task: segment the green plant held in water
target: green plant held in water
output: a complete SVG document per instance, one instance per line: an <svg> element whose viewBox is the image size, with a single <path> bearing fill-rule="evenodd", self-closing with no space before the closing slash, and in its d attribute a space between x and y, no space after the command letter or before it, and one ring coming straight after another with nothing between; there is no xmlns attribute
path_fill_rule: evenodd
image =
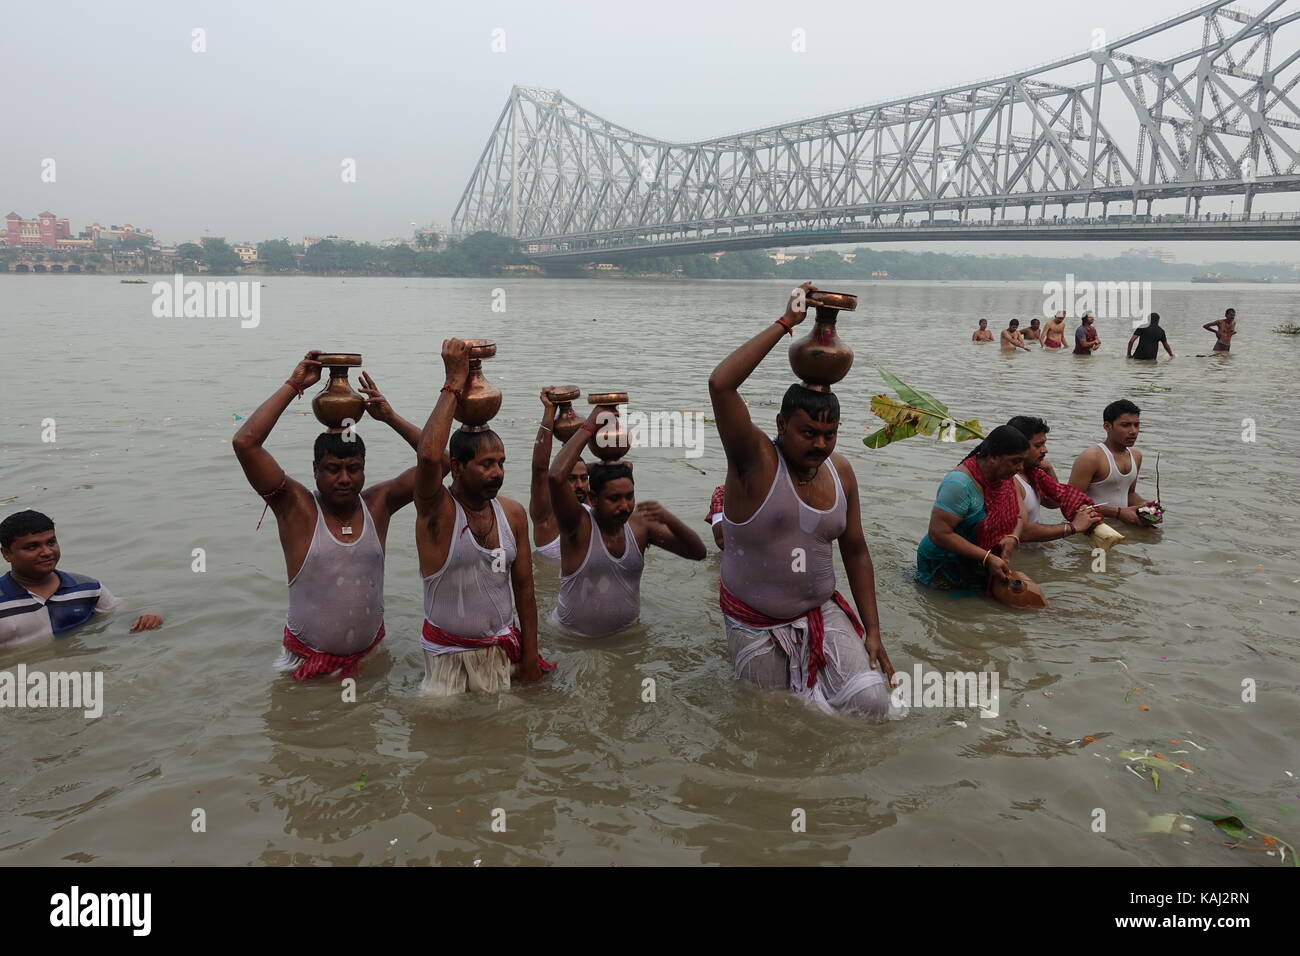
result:
<svg viewBox="0 0 1300 956"><path fill-rule="evenodd" d="M885 422L885 426L862 439L868 448L879 448L916 435L935 435L939 441L956 442L986 438L978 420L959 422L953 419L945 405L928 393L910 387L877 365L877 370L883 379L898 395L897 401L884 394L874 396L870 403L870 411Z"/></svg>

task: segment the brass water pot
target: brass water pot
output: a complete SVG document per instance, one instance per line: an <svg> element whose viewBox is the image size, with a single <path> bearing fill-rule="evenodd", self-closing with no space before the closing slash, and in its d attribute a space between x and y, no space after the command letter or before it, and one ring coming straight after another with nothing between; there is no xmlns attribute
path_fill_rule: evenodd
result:
<svg viewBox="0 0 1300 956"><path fill-rule="evenodd" d="M312 400L312 411L319 422L330 429L342 429L346 427L344 423L350 419L354 425L364 416L366 408L364 396L354 390L348 380L348 369L362 366L362 356L357 353L327 353L317 356L323 367L329 368L330 374L325 387Z"/></svg>
<svg viewBox="0 0 1300 956"><path fill-rule="evenodd" d="M457 401L454 416L456 420L462 423L462 430L468 432L489 430L488 422L499 412L502 402L502 392L483 377L482 361L496 355L496 343L486 339L469 339L465 341L469 348L469 363L467 380Z"/></svg>
<svg viewBox="0 0 1300 956"><path fill-rule="evenodd" d="M805 387L818 391L830 392L830 386L841 381L848 373L854 361L853 349L837 336L836 322L839 312L856 310L857 298L851 294L815 291L806 295L806 304L815 308L814 325L808 334L792 343L788 353L790 365Z"/></svg>
<svg viewBox="0 0 1300 956"><path fill-rule="evenodd" d="M562 442L567 442L576 432L582 424L582 418L573 410L572 403L580 397L581 393L579 387L566 385L547 388L547 395L556 407L552 433Z"/></svg>
<svg viewBox="0 0 1300 956"><path fill-rule="evenodd" d="M610 463L623 459L630 447L630 437L624 422L615 416L603 426L598 426L587 445L588 450L603 462ZM589 393L587 401L591 404L614 415L618 405L626 404L628 400L628 392L605 392L603 393Z"/></svg>

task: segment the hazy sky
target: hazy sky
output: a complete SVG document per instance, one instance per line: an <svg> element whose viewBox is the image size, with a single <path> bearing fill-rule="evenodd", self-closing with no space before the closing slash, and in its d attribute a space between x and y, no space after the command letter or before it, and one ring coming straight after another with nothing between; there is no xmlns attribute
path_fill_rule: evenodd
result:
<svg viewBox="0 0 1300 956"><path fill-rule="evenodd" d="M1088 4L1015 0L837 3L815 2L475 2L216 2L66 1L6 4L0 39L0 205L29 217L48 207L80 230L93 221L150 226L166 242L217 234L236 241L333 233L366 241L411 234L410 222L446 224L513 84L555 88L596 113L645 134L686 142L991 76L1085 50L1097 28L1120 37L1190 8L1190 0L1094 0ZM1294 243L1170 243L1178 259L1290 260ZM1039 243L1033 252L1114 254L1133 243ZM1258 199L1256 209L1300 210L1300 196L1286 194ZM964 252L1031 252L1019 243L973 243ZM56 160L56 182L41 182L42 160ZM341 162L356 160L356 183L341 181ZM807 53L791 52L795 28L806 31ZM492 31L504 29L505 52L491 52ZM206 52L192 51L195 28L205 30ZM960 243L905 247L956 252Z"/></svg>

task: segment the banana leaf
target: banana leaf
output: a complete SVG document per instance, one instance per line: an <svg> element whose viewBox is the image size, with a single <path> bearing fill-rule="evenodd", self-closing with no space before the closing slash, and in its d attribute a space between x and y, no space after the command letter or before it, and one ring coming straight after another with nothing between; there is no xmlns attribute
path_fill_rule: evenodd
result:
<svg viewBox="0 0 1300 956"><path fill-rule="evenodd" d="M885 426L863 439L868 448L878 448L919 434L928 436L935 435L940 441L957 442L986 437L978 420L959 422L951 417L947 407L932 395L909 386L879 366L875 366L883 380L896 391L899 401L883 394L872 397L870 411L885 422Z"/></svg>
<svg viewBox="0 0 1300 956"><path fill-rule="evenodd" d="M905 403L934 412L941 413L945 418L948 413L948 408L932 396L925 392L911 388L893 375L877 365L877 370L888 386L893 388L898 395Z"/></svg>

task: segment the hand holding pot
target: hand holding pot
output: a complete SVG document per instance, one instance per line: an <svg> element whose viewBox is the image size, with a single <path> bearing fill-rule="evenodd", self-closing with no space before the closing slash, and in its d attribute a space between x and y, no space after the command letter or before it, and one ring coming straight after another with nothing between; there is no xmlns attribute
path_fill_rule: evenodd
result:
<svg viewBox="0 0 1300 956"><path fill-rule="evenodd" d="M469 358L469 346L465 341L457 338L444 340L442 347L442 356L446 373L446 383L457 389L462 389L468 376Z"/></svg>
<svg viewBox="0 0 1300 956"><path fill-rule="evenodd" d="M300 394L306 389L320 381L322 363L316 359L323 353L318 349L314 349L307 352L303 359L297 365L287 381L291 386L298 390Z"/></svg>
<svg viewBox="0 0 1300 956"><path fill-rule="evenodd" d="M789 297L783 318L792 325L798 325L807 317L808 305L806 298L808 293L818 291L811 281L805 281ZM800 307L796 311L796 306Z"/></svg>

